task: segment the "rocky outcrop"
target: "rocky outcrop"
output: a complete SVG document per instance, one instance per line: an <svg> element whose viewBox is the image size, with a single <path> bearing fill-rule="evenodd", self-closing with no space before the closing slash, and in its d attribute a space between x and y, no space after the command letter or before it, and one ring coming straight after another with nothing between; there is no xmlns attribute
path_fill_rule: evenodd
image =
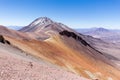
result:
<svg viewBox="0 0 120 80"><path fill-rule="evenodd" d="M79 41L85 46L90 46L86 41L79 36L74 33L75 32L70 32L66 30L63 31L58 34L63 35L69 37L71 37L78 41Z"/></svg>
<svg viewBox="0 0 120 80"><path fill-rule="evenodd" d="M1 43L5 43L4 37L1 35L0 36L0 41Z"/></svg>
<svg viewBox="0 0 120 80"><path fill-rule="evenodd" d="M0 42L4 44L5 44L5 43L10 45L10 43L7 39L6 41L2 35L0 35Z"/></svg>

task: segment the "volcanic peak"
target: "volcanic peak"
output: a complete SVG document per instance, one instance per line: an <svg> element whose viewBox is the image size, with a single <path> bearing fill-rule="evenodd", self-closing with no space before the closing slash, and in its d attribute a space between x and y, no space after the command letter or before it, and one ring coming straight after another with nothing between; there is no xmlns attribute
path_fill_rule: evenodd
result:
<svg viewBox="0 0 120 80"><path fill-rule="evenodd" d="M29 26L34 26L39 25L50 24L54 22L49 18L47 17L41 17L39 18L38 18L32 22Z"/></svg>

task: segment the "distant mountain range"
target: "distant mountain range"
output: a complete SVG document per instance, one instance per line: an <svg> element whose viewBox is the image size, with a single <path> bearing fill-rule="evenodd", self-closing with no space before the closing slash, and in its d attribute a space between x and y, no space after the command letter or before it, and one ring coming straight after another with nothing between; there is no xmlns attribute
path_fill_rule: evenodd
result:
<svg viewBox="0 0 120 80"><path fill-rule="evenodd" d="M76 29L76 31L86 35L88 35L92 36L96 38L99 38L105 41L109 41L115 43L117 42L118 44L120 41L120 30L116 30L101 28L91 28L89 29Z"/></svg>
<svg viewBox="0 0 120 80"><path fill-rule="evenodd" d="M22 28L24 26L7 26L9 29L18 30Z"/></svg>

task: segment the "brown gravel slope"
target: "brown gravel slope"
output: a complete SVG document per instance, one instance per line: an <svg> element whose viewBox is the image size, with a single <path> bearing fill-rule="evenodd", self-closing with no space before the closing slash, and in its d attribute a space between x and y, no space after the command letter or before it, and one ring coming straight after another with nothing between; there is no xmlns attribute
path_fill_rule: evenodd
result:
<svg viewBox="0 0 120 80"><path fill-rule="evenodd" d="M40 60L33 58L35 57L31 57L33 56L22 54L25 52L22 52L19 50L8 45L0 43L0 80L88 80L84 78L83 78L72 73L59 68L59 67L43 61L39 59Z"/></svg>

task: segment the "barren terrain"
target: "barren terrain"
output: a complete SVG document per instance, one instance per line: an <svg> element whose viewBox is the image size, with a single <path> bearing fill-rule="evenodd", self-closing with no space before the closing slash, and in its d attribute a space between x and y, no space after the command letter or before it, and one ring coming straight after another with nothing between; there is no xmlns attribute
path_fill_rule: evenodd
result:
<svg viewBox="0 0 120 80"><path fill-rule="evenodd" d="M8 45L5 45L0 43L0 80L88 80L86 79L81 77L70 72L66 70L64 70L59 67L44 61L39 59L37 59L29 55L26 55L19 50L15 49L16 48L12 48Z"/></svg>

